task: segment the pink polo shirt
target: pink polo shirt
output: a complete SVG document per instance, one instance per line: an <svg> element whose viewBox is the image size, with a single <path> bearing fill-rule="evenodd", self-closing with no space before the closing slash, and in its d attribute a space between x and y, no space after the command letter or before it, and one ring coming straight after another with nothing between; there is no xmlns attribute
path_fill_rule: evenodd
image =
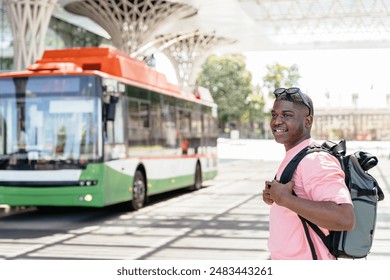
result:
<svg viewBox="0 0 390 280"><path fill-rule="evenodd" d="M295 182L295 193L300 197L316 201L333 201L338 204L344 203L348 203L352 204L349 192L344 182L344 174L337 159L331 155L325 152L314 152L305 156L299 164L291 180ZM312 259L310 248L306 238L302 223L297 214L286 208L273 203L270 210L270 215L268 248L271 253L271 259L281 259L286 260L290 259L303 260L307 260ZM312 139L307 139L291 149L287 151L284 159L278 169L276 177L278 181L283 171L286 166L295 155L305 147L316 142ZM315 246L318 259L329 260L335 259L329 252L318 235L309 227L311 237ZM320 228L327 236L328 230Z"/></svg>

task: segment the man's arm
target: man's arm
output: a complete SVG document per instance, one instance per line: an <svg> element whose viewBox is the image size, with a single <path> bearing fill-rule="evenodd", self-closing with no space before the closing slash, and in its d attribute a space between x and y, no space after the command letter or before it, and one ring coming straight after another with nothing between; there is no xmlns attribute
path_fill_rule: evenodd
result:
<svg viewBox="0 0 390 280"><path fill-rule="evenodd" d="M353 207L351 204L337 204L331 201L314 201L301 198L292 194L292 190L295 184L291 181L286 184L282 184L274 180L271 182L266 182L267 187L264 189L263 200L265 197L269 200L281 206L285 207L312 222L320 227L330 230L335 230L339 231L344 230L352 230L355 224L355 217Z"/></svg>

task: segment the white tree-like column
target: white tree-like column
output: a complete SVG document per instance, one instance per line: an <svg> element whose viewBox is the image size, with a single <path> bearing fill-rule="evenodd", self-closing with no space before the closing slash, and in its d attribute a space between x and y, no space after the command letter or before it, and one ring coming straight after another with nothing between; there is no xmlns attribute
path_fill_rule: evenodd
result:
<svg viewBox="0 0 390 280"><path fill-rule="evenodd" d="M179 84L183 87L190 87L194 86L196 77L200 69L201 64L204 60L211 49L221 45L231 44L236 41L215 35L215 32L211 33L205 33L197 30L193 32L182 34L170 34L157 37L154 46L157 50L165 54L172 63L175 69Z"/></svg>
<svg viewBox="0 0 390 280"><path fill-rule="evenodd" d="M24 69L31 64L42 55L45 45L44 45L46 33L49 25L50 19L54 10L57 0L4 0L4 5L11 27L13 35L14 61L14 70L20 70Z"/></svg>
<svg viewBox="0 0 390 280"><path fill-rule="evenodd" d="M183 18L192 16L196 14L197 10L193 7L187 4L171 2L163 0L80 0L82 1L72 2L65 6L65 9L70 12L87 17L93 20L105 29L110 35L114 46L125 53L131 54L136 51L139 47L147 43L152 36L152 34L162 23L167 22L172 18Z"/></svg>

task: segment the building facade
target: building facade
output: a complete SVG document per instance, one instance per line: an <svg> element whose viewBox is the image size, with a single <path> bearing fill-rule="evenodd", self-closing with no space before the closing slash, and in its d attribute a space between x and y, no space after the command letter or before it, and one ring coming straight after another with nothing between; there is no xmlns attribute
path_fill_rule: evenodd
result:
<svg viewBox="0 0 390 280"><path fill-rule="evenodd" d="M318 109L315 114L313 130L313 136L318 139L335 139L358 140L390 140L390 108L361 108L357 109L337 107L339 108L325 109Z"/></svg>

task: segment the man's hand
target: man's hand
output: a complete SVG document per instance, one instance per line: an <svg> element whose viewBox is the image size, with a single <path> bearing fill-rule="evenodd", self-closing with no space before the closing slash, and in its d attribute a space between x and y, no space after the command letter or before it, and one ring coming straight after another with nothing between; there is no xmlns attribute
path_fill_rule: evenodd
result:
<svg viewBox="0 0 390 280"><path fill-rule="evenodd" d="M265 183L265 187L262 194L263 196L263 200L266 204L270 205L274 202L271 198L270 192L269 189L271 185L271 182L267 181Z"/></svg>
<svg viewBox="0 0 390 280"><path fill-rule="evenodd" d="M280 183L276 180L271 180L273 181L266 181L265 184L265 188L263 192L263 198L264 202L270 205L274 202L278 204L279 205L283 206L284 201L289 198L292 194L293 189L295 185L293 181L291 181L286 184L282 184Z"/></svg>

